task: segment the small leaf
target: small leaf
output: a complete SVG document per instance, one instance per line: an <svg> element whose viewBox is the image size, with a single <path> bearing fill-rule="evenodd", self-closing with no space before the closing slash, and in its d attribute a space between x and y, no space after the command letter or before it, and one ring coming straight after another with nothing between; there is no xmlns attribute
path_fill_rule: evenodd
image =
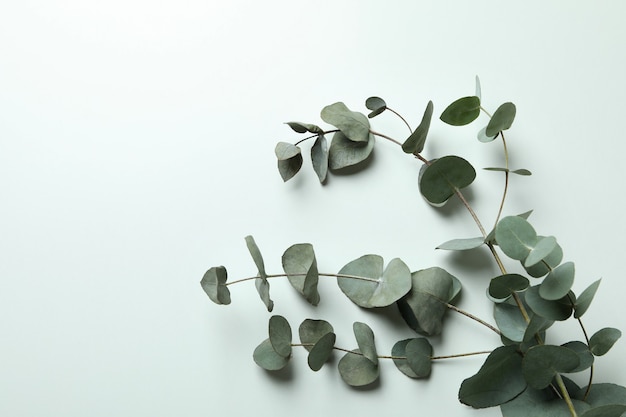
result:
<svg viewBox="0 0 626 417"><path fill-rule="evenodd" d="M230 293L226 285L227 277L227 269L223 266L219 266L217 267L211 267L204 275L201 281L201 286L212 301L217 304L221 304L225 305L230 304L231 300L230 297Z"/></svg>
<svg viewBox="0 0 626 417"><path fill-rule="evenodd" d="M308 357L308 364L310 368L314 371L318 371L328 360L333 352L334 346L336 340L336 336L334 332L330 332L323 335L315 344L310 350Z"/></svg>
<svg viewBox="0 0 626 417"><path fill-rule="evenodd" d="M479 247L484 244L484 237L477 237L473 238L454 239L441 244L435 248L437 249L461 251L474 249Z"/></svg>
<svg viewBox="0 0 626 417"><path fill-rule="evenodd" d="M292 144L284 142L279 142L275 148L275 153L278 159L278 169L283 181L287 181L297 174L301 168L303 163L303 159L300 148Z"/></svg>
<svg viewBox="0 0 626 417"><path fill-rule="evenodd" d="M480 99L475 96L470 96L461 98L455 101L448 106L441 115L440 119L444 122L450 125L457 126L467 125L476 119L480 113Z"/></svg>
<svg viewBox="0 0 626 417"><path fill-rule="evenodd" d="M333 138L329 149L329 165L331 170L338 170L349 167L357 166L367 160L370 156L374 148L375 140L374 136L370 134L368 142L356 142L349 140L342 132L338 132L333 135Z"/></svg>
<svg viewBox="0 0 626 417"><path fill-rule="evenodd" d="M482 90L480 80L477 74L475 77L475 96L479 98L479 100L482 100Z"/></svg>
<svg viewBox="0 0 626 417"><path fill-rule="evenodd" d="M263 258L258 247L255 242L254 238L251 236L246 236L245 240L249 251L258 269L258 277L255 281L255 285L257 290L268 311L271 312L274 304L269 295L269 288L270 288L265 269Z"/></svg>
<svg viewBox="0 0 626 417"><path fill-rule="evenodd" d="M510 170L506 168L496 167L488 167L482 169L490 171L505 172L510 172Z"/></svg>
<svg viewBox="0 0 626 417"><path fill-rule="evenodd" d="M391 354L393 361L396 366L402 373L411 378L418 378L417 374L412 370L407 361L406 354L406 347L409 342L414 339L404 339L396 342L392 348Z"/></svg>
<svg viewBox="0 0 626 417"><path fill-rule="evenodd" d="M563 252L561 247L557 244L553 251L539 263L530 267L525 267L526 272L531 276L537 278L541 277L545 275L558 266L561 262L563 258ZM544 237L542 236L538 236L538 240Z"/></svg>
<svg viewBox="0 0 626 417"><path fill-rule="evenodd" d="M543 333L550 327L554 324L554 320L547 319L537 314L532 314L525 333L523 338L523 342L533 342L537 334Z"/></svg>
<svg viewBox="0 0 626 417"><path fill-rule="evenodd" d="M348 353L342 357L338 364L338 370L344 382L351 386L366 386L376 381L379 376L379 366L363 356L358 349Z"/></svg>
<svg viewBox="0 0 626 417"><path fill-rule="evenodd" d="M299 327L299 336L301 342L308 351L311 351L313 346L323 337L328 333L333 333L334 330L331 324L324 320L305 319Z"/></svg>
<svg viewBox="0 0 626 417"><path fill-rule="evenodd" d="M556 247L557 243L556 238L551 236L547 237L538 237L534 247L530 251L528 255L524 261L524 267L529 267L534 265L540 262L551 254Z"/></svg>
<svg viewBox="0 0 626 417"><path fill-rule="evenodd" d="M377 255L365 255L345 265L337 275L346 275L347 277L338 277L337 282L340 288L352 302L364 308L384 307L392 304L405 295L411 288L411 272L404 262L397 258L391 260L383 272L383 258Z"/></svg>
<svg viewBox="0 0 626 417"><path fill-rule="evenodd" d="M327 141L324 135L320 134L311 149L311 155L312 163L314 170L318 177L320 183L324 183L326 179L328 170L329 162L329 151Z"/></svg>
<svg viewBox="0 0 626 417"><path fill-rule="evenodd" d="M261 343L254 351L253 356L254 361L262 368L271 371L276 371L285 367L289 361L289 358L279 355L273 348L269 338Z"/></svg>
<svg viewBox="0 0 626 417"><path fill-rule="evenodd" d="M530 284L527 278L518 274L505 274L492 279L489 286L488 291L489 296L493 299L503 301L509 298L513 293L526 290Z"/></svg>
<svg viewBox="0 0 626 417"><path fill-rule="evenodd" d="M368 114L368 118L372 118L378 115L387 109L386 102L382 98L373 96L367 99L365 104L368 109L372 112Z"/></svg>
<svg viewBox="0 0 626 417"><path fill-rule="evenodd" d="M522 364L523 375L529 386L536 389L542 389L548 387L557 373L566 373L570 372L578 367L580 362L578 354L572 350L562 346L548 345L537 345L529 349L525 354Z"/></svg>
<svg viewBox="0 0 626 417"><path fill-rule="evenodd" d="M288 357L291 355L292 348L291 344L292 340L292 335L291 328L287 320L283 316L275 315L269 319L269 340L275 352L281 356Z"/></svg>
<svg viewBox="0 0 626 417"><path fill-rule="evenodd" d="M539 294L539 286L530 287L524 294L526 302L533 312L540 316L550 320L563 321L567 319L571 316L573 308L570 299L571 293L559 300L544 300Z"/></svg>
<svg viewBox="0 0 626 417"><path fill-rule="evenodd" d="M567 262L552 270L546 277L539 287L539 294L543 299L550 300L557 300L566 296L569 292L574 282L575 270L574 262Z"/></svg>
<svg viewBox="0 0 626 417"><path fill-rule="evenodd" d="M503 104L495 111L488 124L485 132L487 136L493 136L497 135L501 131L506 130L510 128L514 120L516 113L516 106L512 103L508 102Z"/></svg>
<svg viewBox="0 0 626 417"><path fill-rule="evenodd" d="M522 176L528 176L532 175L531 171L530 171L526 169L516 169L509 172Z"/></svg>
<svg viewBox="0 0 626 417"><path fill-rule="evenodd" d="M497 135L493 136L487 136L486 131L487 127L485 126L478 132L477 137L478 140L483 143L487 143L491 142L496 139Z"/></svg>
<svg viewBox="0 0 626 417"><path fill-rule="evenodd" d="M498 223L495 230L495 237L498 244L504 253L512 259L521 260L526 259L530 252L537 242L537 235L533 227L524 218L517 216L508 216L501 219Z"/></svg>
<svg viewBox="0 0 626 417"><path fill-rule="evenodd" d="M433 349L432 346L426 338L414 338L408 342L405 348L406 359L410 368L415 374L417 378L424 378L430 375L432 367L432 353Z"/></svg>
<svg viewBox="0 0 626 417"><path fill-rule="evenodd" d="M473 182L476 176L476 172L470 163L464 159L456 156L446 156L436 160L426 167L421 177L419 184L421 193L427 201L433 204L439 204L444 203L455 194L457 190L467 187Z"/></svg>
<svg viewBox="0 0 626 417"><path fill-rule="evenodd" d="M420 153L424 148L425 143L430 126L433 112L433 105L432 101L429 101L420 124L416 129L402 145L402 148L405 153L416 154Z"/></svg>
<svg viewBox="0 0 626 417"><path fill-rule="evenodd" d="M315 254L311 244L305 243L303 244L297 244L293 245L286 250L282 257L282 265L290 283L298 292L304 296L307 301L313 305L318 305L320 297L317 288L319 276Z"/></svg>
<svg viewBox="0 0 626 417"><path fill-rule="evenodd" d="M378 357L374 341L374 334L372 330L369 326L364 323L358 322L353 323L353 329L358 346L360 351L363 355L365 357L373 363L378 365Z"/></svg>
<svg viewBox="0 0 626 417"><path fill-rule="evenodd" d="M293 130L298 133L305 133L309 132L315 134L322 134L325 132L320 127L313 124L304 123L298 122L286 122L287 125Z"/></svg>
<svg viewBox="0 0 626 417"><path fill-rule="evenodd" d="M517 351L515 346L501 346L493 351L488 357L476 375L464 380L459 391L459 400L465 404L477 408L484 408L496 406L508 402L524 391L527 385L523 377L521 369L522 357Z"/></svg>
<svg viewBox="0 0 626 417"><path fill-rule="evenodd" d="M561 345L573 351L578 355L579 359L579 366L569 372L574 373L583 371L591 367L594 362L594 357L589 348L585 343L578 341L572 341Z"/></svg>
<svg viewBox="0 0 626 417"><path fill-rule="evenodd" d="M321 118L326 122L338 128L350 141L357 142L368 142L370 135L370 125L367 117L360 113L349 110L347 106L342 102L338 102L331 105L324 107L321 112Z"/></svg>
<svg viewBox="0 0 626 417"><path fill-rule="evenodd" d="M613 328L603 328L595 333L589 340L589 347L594 356L602 356L608 352L612 347L617 340L621 337L621 331L617 329Z"/></svg>
<svg viewBox="0 0 626 417"><path fill-rule="evenodd" d="M582 292L578 298L575 306L574 317L578 319L587 311L596 293L601 281L601 278L593 283Z"/></svg>

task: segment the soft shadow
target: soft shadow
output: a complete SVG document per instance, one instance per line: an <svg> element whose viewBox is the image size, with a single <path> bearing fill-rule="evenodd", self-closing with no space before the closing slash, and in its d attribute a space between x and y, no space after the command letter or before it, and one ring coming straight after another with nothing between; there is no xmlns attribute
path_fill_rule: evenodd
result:
<svg viewBox="0 0 626 417"><path fill-rule="evenodd" d="M272 371L264 370L265 374L272 380L277 383L283 384L290 383L294 380L294 370L292 364L287 364L283 369L276 371Z"/></svg>
<svg viewBox="0 0 626 417"><path fill-rule="evenodd" d="M449 258L450 262L456 267L462 270L473 272L490 270L492 266L492 259L488 249L482 247L464 251L451 251Z"/></svg>

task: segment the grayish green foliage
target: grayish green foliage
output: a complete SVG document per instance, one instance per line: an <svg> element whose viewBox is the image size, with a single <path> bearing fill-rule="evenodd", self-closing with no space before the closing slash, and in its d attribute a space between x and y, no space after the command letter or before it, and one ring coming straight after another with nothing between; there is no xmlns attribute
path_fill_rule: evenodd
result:
<svg viewBox="0 0 626 417"><path fill-rule="evenodd" d="M419 182L420 190L425 199L430 203L437 205L444 203L459 190L468 186L473 182L476 176L476 172L470 163L464 159L456 156L446 156L436 160L425 168Z"/></svg>
<svg viewBox="0 0 626 417"><path fill-rule="evenodd" d="M374 96L367 98L365 105L367 106L365 107L372 111L368 114L368 118L372 118L380 114L387 109L386 103L383 99L379 97Z"/></svg>
<svg viewBox="0 0 626 417"><path fill-rule="evenodd" d="M621 405L626 405L626 388L617 384L607 383L599 383L595 384L592 384L588 394L586 397L587 387L581 388L575 396L578 399L585 399L585 401L593 407L597 407L616 404Z"/></svg>
<svg viewBox="0 0 626 417"><path fill-rule="evenodd" d="M283 181L287 181L293 177L301 168L303 163L303 159L300 148L292 144L284 142L279 142L275 148L275 154L278 160L278 169Z"/></svg>
<svg viewBox="0 0 626 417"><path fill-rule="evenodd" d="M320 134L317 138L314 144L311 149L311 154L312 164L315 172L319 179L320 183L324 183L326 179L328 171L329 161L329 150L328 146L327 141L324 135Z"/></svg>
<svg viewBox="0 0 626 417"><path fill-rule="evenodd" d="M503 104L495 111L490 120L486 128L485 133L488 137L492 136L496 136L500 131L506 130L510 128L514 120L516 112L516 106L512 103L508 102Z"/></svg>
<svg viewBox="0 0 626 417"><path fill-rule="evenodd" d="M322 120L338 128L350 141L357 142L368 142L370 134L370 125L367 117L361 113L352 111L342 102L338 102L327 106L322 109L321 114Z"/></svg>
<svg viewBox="0 0 626 417"><path fill-rule="evenodd" d="M502 415L506 417L571 417L570 411L564 401L557 397L551 389L539 390L528 388L520 395L511 401L501 405ZM579 414L591 408L588 404L579 400L573 400L574 405L576 410Z"/></svg>
<svg viewBox="0 0 626 417"><path fill-rule="evenodd" d="M269 334L269 339L273 349L281 356L288 357L291 355L292 349L291 345L292 339L292 335L291 328L287 320L283 316L275 315L270 318L268 326Z"/></svg>
<svg viewBox="0 0 626 417"><path fill-rule="evenodd" d="M274 349L269 338L260 343L253 353L253 360L262 368L271 371L276 371L285 367L289 363L289 358L278 354Z"/></svg>
<svg viewBox="0 0 626 417"><path fill-rule="evenodd" d="M374 338L374 334L372 330L367 324L360 322L355 322L353 325L353 329L359 350L363 355L365 357L373 363L378 365L378 355L376 350Z"/></svg>
<svg viewBox="0 0 626 417"><path fill-rule="evenodd" d="M378 255L365 255L352 261L343 267L338 273L337 282L340 288L352 302L362 307L368 308L389 306L405 295L411 288L411 272L404 262L397 258L391 260L383 271L384 259ZM347 277L340 276L345 274Z"/></svg>
<svg viewBox="0 0 626 417"><path fill-rule="evenodd" d="M455 101L448 106L441 115L440 119L444 122L450 125L457 126L467 125L476 119L480 113L480 99L475 96L470 96L461 98Z"/></svg>
<svg viewBox="0 0 626 417"><path fill-rule="evenodd" d="M486 133L487 126L486 126L479 130L477 134L477 138L480 142L485 143L491 142L496 139L497 135L492 136L488 136Z"/></svg>
<svg viewBox="0 0 626 417"><path fill-rule="evenodd" d="M201 286L209 297L214 303L227 305L231 303L230 293L226 285L227 277L227 272L226 268L222 266L211 267L204 275L201 281Z"/></svg>
<svg viewBox="0 0 626 417"><path fill-rule="evenodd" d="M557 243L556 238L550 236L548 237L537 237L537 241L530 251L528 255L524 261L524 267L527 268L537 264L552 253L556 247Z"/></svg>
<svg viewBox="0 0 626 417"><path fill-rule="evenodd" d="M563 251L558 242L556 246L551 253L540 262L532 266L528 267L524 267L526 271L531 277L538 278L543 276L550 272L550 270L556 268L561 262L563 258ZM539 239L544 237L542 236L538 236Z"/></svg>
<svg viewBox="0 0 626 417"><path fill-rule="evenodd" d="M286 122L287 125L293 130L298 133L307 133L307 132L315 134L322 134L325 132L319 126L312 124L297 122Z"/></svg>
<svg viewBox="0 0 626 417"><path fill-rule="evenodd" d="M589 348L585 343L578 341L572 341L561 345L573 351L578 355L579 359L579 366L569 372L574 373L583 371L589 368L593 365L594 361L594 356L591 352Z"/></svg>
<svg viewBox="0 0 626 417"><path fill-rule="evenodd" d="M508 339L515 342L523 342L526 329L528 324L517 306L505 303L494 304L494 316L496 323L502 334L504 336Z"/></svg>
<svg viewBox="0 0 626 417"><path fill-rule="evenodd" d="M328 360L333 352L334 346L336 340L336 336L334 332L330 332L325 334L320 338L317 341L311 349L310 347L310 352L308 356L308 364L310 368L314 371L318 371Z"/></svg>
<svg viewBox="0 0 626 417"><path fill-rule="evenodd" d="M405 347L405 353L407 362L412 371L414 372L417 378L424 378L430 375L432 367L432 356L433 348L429 341L425 338L414 338L407 343Z"/></svg>
<svg viewBox="0 0 626 417"><path fill-rule="evenodd" d="M374 148L375 140L374 135L369 135L367 142L355 142L349 139L341 132L337 132L333 136L329 150L329 165L331 170L340 170L345 168L359 165L369 158Z"/></svg>
<svg viewBox="0 0 626 417"><path fill-rule="evenodd" d="M494 300L500 302L504 301L510 297L513 293L526 290L530 284L527 278L518 274L506 274L493 278L490 282L488 290L489 296Z"/></svg>
<svg viewBox="0 0 626 417"><path fill-rule="evenodd" d="M476 237L474 238L470 238L454 239L443 243L436 247L436 249L451 250L460 251L469 250L477 248L481 246L485 243L483 237Z"/></svg>
<svg viewBox="0 0 626 417"><path fill-rule="evenodd" d="M265 270L264 261L260 251L253 237L251 236L246 236L245 239L248 249L258 269L258 277L255 281L255 285L260 297L266 306L267 310L271 313L274 304L269 295L269 284Z"/></svg>
<svg viewBox="0 0 626 417"><path fill-rule="evenodd" d="M358 349L356 349L349 353L346 353L340 360L338 364L338 369L342 378L348 385L355 386L366 386L376 381L379 376L379 366L362 355Z"/></svg>
<svg viewBox="0 0 626 417"><path fill-rule="evenodd" d="M601 280L599 279L593 283L582 292L579 296L575 306L574 317L579 319L587 311L595 295L600 284Z"/></svg>
<svg viewBox="0 0 626 417"><path fill-rule="evenodd" d="M305 243L303 244L297 244L293 245L286 250L282 257L282 262L283 268L288 277L290 283L298 292L304 296L307 301L313 305L318 305L320 298L317 288L319 276L315 254L311 244Z"/></svg>
<svg viewBox="0 0 626 417"><path fill-rule="evenodd" d="M406 355L406 347L409 342L414 339L404 339L396 342L392 348L391 354L393 358L393 361L396 366L402 373L411 378L418 378L418 376L415 372L410 366L407 360Z"/></svg>
<svg viewBox="0 0 626 417"><path fill-rule="evenodd" d="M426 139L428 134L433 113L433 105L432 101L429 101L424 113L420 124L402 145L402 148L405 153L418 154L423 151Z"/></svg>
<svg viewBox="0 0 626 417"><path fill-rule="evenodd" d="M308 351L312 351L312 345L316 344L324 335L335 332L332 326L329 322L324 320L305 319L299 327L299 337L301 342Z"/></svg>
<svg viewBox="0 0 626 417"><path fill-rule="evenodd" d="M475 408L484 408L496 406L510 401L526 389L527 385L521 371L522 357L517 351L515 346L501 346L494 350L488 357L476 375L464 380L459 391L459 401Z"/></svg>
<svg viewBox="0 0 626 417"><path fill-rule="evenodd" d="M525 293L525 300L532 311L540 316L550 320L561 321L568 319L572 314L573 308L568 295L574 295L570 293L564 298L557 300L544 300L539 294L539 286L532 286Z"/></svg>
<svg viewBox="0 0 626 417"><path fill-rule="evenodd" d="M608 352L614 344L621 336L621 331L617 329L613 328L603 328L595 333L589 340L589 347L591 352L596 356L602 356Z"/></svg>
<svg viewBox="0 0 626 417"><path fill-rule="evenodd" d="M534 229L528 221L519 216L508 216L501 219L498 223L495 230L495 238L502 251L509 257L520 261L526 259L530 252L537 242L537 235Z"/></svg>
<svg viewBox="0 0 626 417"><path fill-rule="evenodd" d="M557 300L563 298L569 293L574 281L575 271L575 266L571 261L560 265L549 273L539 287L539 294L543 299L550 300Z"/></svg>
<svg viewBox="0 0 626 417"><path fill-rule="evenodd" d="M566 373L571 372L579 366L580 362L578 354L574 351L563 346L547 345L538 345L532 347L525 353L522 364L523 375L529 386L536 389L542 389L548 387L557 373Z"/></svg>

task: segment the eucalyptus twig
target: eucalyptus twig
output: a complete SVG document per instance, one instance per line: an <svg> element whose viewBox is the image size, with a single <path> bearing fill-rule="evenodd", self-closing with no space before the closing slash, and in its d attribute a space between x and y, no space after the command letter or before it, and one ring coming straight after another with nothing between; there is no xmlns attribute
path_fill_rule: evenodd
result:
<svg viewBox="0 0 626 417"><path fill-rule="evenodd" d="M387 107L386 109L390 111L399 117L405 124L411 133L413 133L413 131L411 127L404 117L402 115L391 108Z"/></svg>

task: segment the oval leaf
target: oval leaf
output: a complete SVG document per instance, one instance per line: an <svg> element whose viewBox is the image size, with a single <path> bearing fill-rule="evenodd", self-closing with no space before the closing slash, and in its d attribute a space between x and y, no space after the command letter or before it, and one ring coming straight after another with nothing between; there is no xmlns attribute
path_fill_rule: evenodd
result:
<svg viewBox="0 0 626 417"><path fill-rule="evenodd" d="M608 352L614 344L621 336L621 331L617 329L613 328L603 328L595 333L589 340L589 347L591 352L596 356L602 356Z"/></svg>
<svg viewBox="0 0 626 417"><path fill-rule="evenodd" d="M268 311L272 312L274 303L270 298L269 291L270 288L265 269L263 258L258 247L255 242L254 238L251 236L246 236L245 240L249 251L258 269L258 277L255 281L255 285L258 293L261 299L264 303Z"/></svg>
<svg viewBox="0 0 626 417"><path fill-rule="evenodd" d="M271 371L276 371L282 369L287 365L290 358L279 355L273 348L269 338L261 343L254 351L253 356L255 363L264 369Z"/></svg>
<svg viewBox="0 0 626 417"><path fill-rule="evenodd" d="M211 267L204 275L201 281L201 285L205 292L214 303L226 305L231 303L230 293L226 285L227 277L227 269L223 266L216 267Z"/></svg>
<svg viewBox="0 0 626 417"><path fill-rule="evenodd" d="M338 363L338 370L344 382L351 386L366 386L376 381L379 376L379 366L363 356L358 349L344 355Z"/></svg>
<svg viewBox="0 0 626 417"><path fill-rule="evenodd" d="M299 336L301 342L308 351L311 351L313 346L325 335L328 333L333 333L334 330L331 324L324 320L305 319L299 326Z"/></svg>
<svg viewBox="0 0 626 417"><path fill-rule="evenodd" d="M432 353L433 349L432 346L426 338L414 338L408 342L405 348L406 359L409 366L416 376L418 378L424 378L430 375L432 367Z"/></svg>
<svg viewBox="0 0 626 417"><path fill-rule="evenodd" d="M585 343L578 341L573 341L561 345L573 351L578 355L579 359L579 366L569 372L573 373L580 372L585 370L589 368L593 365L594 361L594 356L589 349L589 348Z"/></svg>
<svg viewBox="0 0 626 417"><path fill-rule="evenodd" d="M524 317L521 313L520 309L516 306L504 303L494 304L494 317L497 325L503 336L512 341L517 342L522 342L528 325Z"/></svg>
<svg viewBox="0 0 626 417"><path fill-rule="evenodd" d="M559 265L563 259L563 251L561 247L557 244L553 251L539 263L530 267L524 267L527 273L531 276L537 278L541 277L549 273L553 269ZM542 238L544 236L538 236L538 238ZM548 266L544 265L547 264Z"/></svg>
<svg viewBox="0 0 626 417"><path fill-rule="evenodd" d="M291 343L292 341L292 333L291 328L287 320L283 316L275 315L269 319L269 340L275 352L284 357L290 357L292 349Z"/></svg>
<svg viewBox="0 0 626 417"><path fill-rule="evenodd" d="M276 145L275 152L276 156L278 159L278 169L283 181L287 181L297 174L301 168L303 163L303 159L300 148L292 144L284 142L280 142Z"/></svg>
<svg viewBox="0 0 626 417"><path fill-rule="evenodd" d="M461 251L474 249L479 247L484 244L484 237L476 237L474 238L455 239L446 242L436 247L436 249L449 250Z"/></svg>
<svg viewBox="0 0 626 417"><path fill-rule="evenodd" d="M325 132L320 127L313 124L304 123L298 122L287 122L286 124L293 130L298 133L305 133L309 132L315 134L322 134Z"/></svg>
<svg viewBox="0 0 626 417"><path fill-rule="evenodd" d="M330 332L323 335L315 344L310 350L308 357L308 365L313 371L317 371L327 362L331 355L333 350L336 339L335 333Z"/></svg>
<svg viewBox="0 0 626 417"><path fill-rule="evenodd" d="M286 250L282 257L282 265L290 283L298 292L304 296L307 301L313 305L318 305L320 297L317 288L319 276L314 250L311 244L305 243L303 244L297 244L293 245Z"/></svg>
<svg viewBox="0 0 626 417"><path fill-rule="evenodd" d="M527 257L524 261L524 267L529 267L535 265L540 262L551 254L556 247L557 243L556 238L551 236L547 237L539 237L534 247L530 251Z"/></svg>
<svg viewBox="0 0 626 417"><path fill-rule="evenodd" d="M539 345L529 348L523 359L522 365L523 375L529 386L536 389L542 389L548 387L557 373L567 373L572 371L578 367L580 363L579 355L572 350L562 346L548 345Z"/></svg>
<svg viewBox="0 0 626 417"><path fill-rule="evenodd" d="M360 113L349 110L347 106L342 102L338 102L331 105L324 107L321 112L321 118L326 122L338 128L345 136L348 140L355 142L368 142L370 134L370 125L367 117Z"/></svg>
<svg viewBox="0 0 626 417"><path fill-rule="evenodd" d="M373 96L367 99L365 104L368 109L372 112L368 114L368 118L372 118L378 115L387 109L386 102L382 98Z"/></svg>
<svg viewBox="0 0 626 417"><path fill-rule="evenodd" d="M328 170L329 162L329 151L327 141L324 135L319 135L311 149L311 155L312 163L314 170L318 177L320 183L324 183L326 179Z"/></svg>
<svg viewBox="0 0 626 417"><path fill-rule="evenodd" d="M391 353L393 361L396 366L402 373L411 378L418 378L417 374L412 370L407 361L406 354L406 347L409 342L414 339L405 339L399 341L395 343L392 349Z"/></svg>
<svg viewBox="0 0 626 417"><path fill-rule="evenodd" d="M485 132L487 136L493 136L497 135L501 131L506 130L510 128L514 120L516 113L516 106L512 103L508 102L503 104L495 111L488 124Z"/></svg>
<svg viewBox="0 0 626 417"><path fill-rule="evenodd" d="M404 262L397 258L391 260L383 272L383 258L377 255L365 255L345 265L337 275L343 275L347 277L338 277L337 281L340 288L352 302L364 308L384 307L392 304L405 295L411 288L411 272Z"/></svg>
<svg viewBox="0 0 626 417"><path fill-rule="evenodd" d="M524 276L517 274L505 274L492 279L489 284L488 293L491 298L499 301L503 301L509 298L513 293L526 290L529 286L529 280Z"/></svg>
<svg viewBox="0 0 626 417"><path fill-rule="evenodd" d="M413 153L417 154L423 151L432 118L433 110L433 105L432 101L429 101L420 124L416 129L402 145L402 148L405 153Z"/></svg>
<svg viewBox="0 0 626 417"><path fill-rule="evenodd" d="M444 122L450 125L457 126L467 125L476 119L480 113L480 99L475 96L470 96L461 98L455 101L448 106L441 115L440 119Z"/></svg>
<svg viewBox="0 0 626 417"><path fill-rule="evenodd" d="M375 140L373 135L370 135L368 142L354 142L350 140L341 132L337 132L333 136L331 144L329 148L329 165L331 170L338 170L359 165L369 158L374 148Z"/></svg>
<svg viewBox="0 0 626 417"><path fill-rule="evenodd" d="M571 293L567 296L558 300L544 300L539 294L539 286L535 286L529 288L524 294L526 303L535 314L550 320L563 321L567 319L571 316L573 308L569 297Z"/></svg>
<svg viewBox="0 0 626 417"><path fill-rule="evenodd" d="M574 263L568 262L559 266L548 274L539 287L539 294L543 299L550 300L557 300L566 296L569 292L574 282L575 270Z"/></svg>
<svg viewBox="0 0 626 417"><path fill-rule="evenodd" d="M579 319L587 311L595 295L600 284L601 280L597 280L584 290L579 296L575 306L574 317Z"/></svg>
<svg viewBox="0 0 626 417"><path fill-rule="evenodd" d="M374 341L374 334L371 328L367 324L359 322L355 322L353 325L353 329L358 346L360 351L363 355L365 357L373 363L376 364L378 363L378 357Z"/></svg>
<svg viewBox="0 0 626 417"><path fill-rule="evenodd" d="M436 205L444 203L458 190L468 186L473 182L476 176L476 172L470 163L464 159L457 156L446 156L436 160L426 167L419 182L420 190L425 199L429 202Z"/></svg>
<svg viewBox="0 0 626 417"><path fill-rule="evenodd" d="M506 255L513 259L520 260L526 259L530 252L537 242L537 235L534 229L528 221L519 216L508 216L501 219L498 223L495 230L495 236L497 243Z"/></svg>

